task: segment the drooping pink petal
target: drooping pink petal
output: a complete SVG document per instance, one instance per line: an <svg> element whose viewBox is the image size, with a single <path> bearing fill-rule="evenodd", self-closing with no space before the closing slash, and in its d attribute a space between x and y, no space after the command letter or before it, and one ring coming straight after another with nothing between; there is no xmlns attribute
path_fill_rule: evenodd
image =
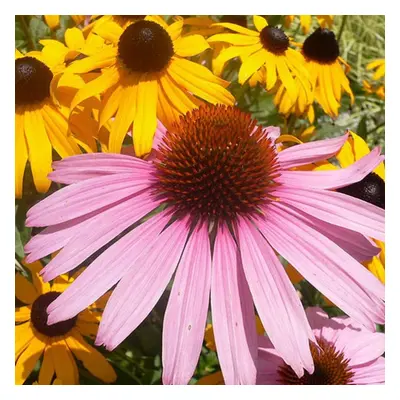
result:
<svg viewBox="0 0 400 400"><path fill-rule="evenodd" d="M310 374L314 371L314 367L309 344L309 340L316 341L309 325L301 302L282 265L272 249L254 226L251 221L240 218L237 231L244 270L258 313L272 343L287 364L289 364L299 377L303 376L305 368Z"/></svg>
<svg viewBox="0 0 400 400"><path fill-rule="evenodd" d="M164 137L167 131L167 130L163 124L162 125L161 121L157 120L157 125L155 133L153 140L152 148L155 150L158 150L158 148Z"/></svg>
<svg viewBox="0 0 400 400"><path fill-rule="evenodd" d="M272 385L281 384L281 378L278 373L278 369L285 364L283 360L278 353L274 348L269 338L262 336L258 336L258 357L257 380L257 385Z"/></svg>
<svg viewBox="0 0 400 400"><path fill-rule="evenodd" d="M63 188L32 207L27 214L26 226L49 226L59 224L79 217L126 198L147 188L151 185L148 175L144 174L143 178L138 178L132 179L132 174L118 174L117 176L109 175L91 179L86 181L82 181Z"/></svg>
<svg viewBox="0 0 400 400"><path fill-rule="evenodd" d="M371 330L375 330L375 324L384 322L384 305L382 300L384 296L384 285L360 264L352 258L336 244L297 218L289 208L279 203L273 203L268 206L268 218L258 220L257 224L269 243L305 277L309 282L324 294L347 314L366 326Z"/></svg>
<svg viewBox="0 0 400 400"><path fill-rule="evenodd" d="M211 299L213 327L218 357L224 377L225 384L255 384L256 380L257 344L257 338L254 307L250 291L244 275L237 247L227 227L223 227L218 230L215 241L212 270L211 287Z"/></svg>
<svg viewBox="0 0 400 400"><path fill-rule="evenodd" d="M76 267L97 251L139 220L157 207L159 203L155 201L148 190L134 197L126 199L113 207L99 214L82 226L80 230L67 244L56 257L52 259L42 271L44 280L48 281L63 273L65 273Z"/></svg>
<svg viewBox="0 0 400 400"><path fill-rule="evenodd" d="M153 242L140 256L135 263L135 267L130 270L121 280L111 296L104 311L96 341L96 345L104 344L108 350L112 350L122 342L143 320L150 312L164 291L176 267L183 250L186 241L188 229L186 219L175 221L158 236Z"/></svg>
<svg viewBox="0 0 400 400"><path fill-rule="evenodd" d="M385 381L385 357L379 357L379 358L371 362L361 365L354 367L352 367L352 371L354 374L352 378L352 383L356 385L371 384L383 384Z"/></svg>
<svg viewBox="0 0 400 400"><path fill-rule="evenodd" d="M307 318L312 329L320 329L329 322L329 318L328 314L319 307L307 307L305 311L306 313Z"/></svg>
<svg viewBox="0 0 400 400"><path fill-rule="evenodd" d="M282 169L288 169L290 168L308 164L319 161L325 160L335 155L339 151L346 141L348 137L348 134L335 138L315 141L293 146L282 151L278 155L278 160Z"/></svg>
<svg viewBox="0 0 400 400"><path fill-rule="evenodd" d="M298 187L306 189L312 188L315 189L336 189L360 181L371 172L383 161L384 157L380 155L380 148L378 146L368 154L346 168L334 170L324 171L282 171L280 175L276 180L279 183L293 187Z"/></svg>
<svg viewBox="0 0 400 400"><path fill-rule="evenodd" d="M148 220L127 234L105 251L83 271L75 281L54 301L49 306L47 310L49 312L48 323L54 323L71 318L87 307L95 301L114 285L131 269L135 269L135 263L142 252L151 246L170 219L170 213L162 212Z"/></svg>
<svg viewBox="0 0 400 400"><path fill-rule="evenodd" d="M274 193L282 202L289 204L317 218L335 225L337 225L383 241L385 240L385 211L374 205L353 197L337 192L313 189L283 187L279 187Z"/></svg>
<svg viewBox="0 0 400 400"><path fill-rule="evenodd" d="M198 361L202 346L209 302L211 282L211 257L210 244L208 236L208 227L205 223L197 227L189 239L177 269L172 290L169 299L164 318L163 331L162 359L163 365L163 384L187 384L192 377Z"/></svg>
<svg viewBox="0 0 400 400"><path fill-rule="evenodd" d="M349 365L354 366L370 362L379 357L382 356L385 351L385 334L378 332L371 332L367 331L361 332L355 331L350 328L344 328L337 337L335 343L335 347L340 350L345 354L345 358L349 358Z"/></svg>
<svg viewBox="0 0 400 400"><path fill-rule="evenodd" d="M296 216L308 225L314 228L340 246L341 248L358 261L361 262L368 260L377 255L382 250L376 246L372 240L357 232L334 225L313 217L309 214L307 214L300 210L296 210ZM291 205L285 205L294 210L295 210Z"/></svg>

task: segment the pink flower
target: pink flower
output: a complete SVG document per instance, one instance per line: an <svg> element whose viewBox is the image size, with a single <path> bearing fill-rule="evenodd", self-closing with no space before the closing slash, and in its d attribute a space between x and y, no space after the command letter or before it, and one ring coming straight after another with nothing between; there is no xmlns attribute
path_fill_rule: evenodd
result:
<svg viewBox="0 0 400 400"><path fill-rule="evenodd" d="M385 382L385 360L383 356L385 344L385 335L381 333L368 331L360 324L348 317L338 317L329 319L328 315L321 309L317 307L307 308L306 313L319 347L312 345L312 353L315 367L313 375L306 372L300 379L295 373L291 367L285 363L274 348L267 337L259 337L259 359L257 384L304 385L350 385L381 384Z"/></svg>
<svg viewBox="0 0 400 400"><path fill-rule="evenodd" d="M309 343L315 339L298 296L275 252L280 253L311 283L349 315L371 330L384 320L384 286L358 262L369 259L380 251L364 235L384 241L384 210L363 201L331 190L360 180L377 166L383 159L378 148L346 169L314 172L292 171L292 168L333 157L346 141L348 135L294 146L277 153L275 145L278 129L257 127L250 116L233 107L207 106L186 115L172 132L166 132L151 162L121 154L85 154L55 162L50 177L53 181L68 185L36 205L28 212L27 226L47 227L26 245L28 263L60 249L59 254L45 267L43 277L47 281L76 267L95 254L96 258L72 285L48 307L50 324L71 318L117 284L104 311L96 342L112 351L143 321L155 305L176 271L173 285L165 315L163 331L163 383L168 384L186 384L194 372L201 349L210 297L213 323L219 360L226 384L254 384L256 380L257 344L254 304L275 348L299 376L314 369Z"/></svg>

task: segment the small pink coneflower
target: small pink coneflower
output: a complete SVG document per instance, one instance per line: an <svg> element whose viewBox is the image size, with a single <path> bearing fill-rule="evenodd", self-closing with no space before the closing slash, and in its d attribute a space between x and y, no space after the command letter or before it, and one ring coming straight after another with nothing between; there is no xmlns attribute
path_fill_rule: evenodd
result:
<svg viewBox="0 0 400 400"><path fill-rule="evenodd" d="M345 142L348 135L294 146L278 153L275 144L280 129L259 127L250 116L233 107L206 106L187 114L172 131L165 132L150 161L119 154L85 154L56 162L49 178L56 182L68 185L36 205L28 213L27 226L48 227L30 240L26 247L28 263L60 249L59 253L44 269L43 279L49 280L76 267L96 252L100 253L74 283L48 308L50 324L73 317L112 287L117 284L106 306L96 341L112 351L138 326L154 307L176 271L163 324L163 383L186 384L193 374L201 350L210 297L212 317L219 360L226 384L254 384L256 380L257 340L254 304L275 348L299 376L314 369L309 341L316 342L297 294L275 252L287 259L305 278L345 312L370 329L384 321L384 286L358 262L369 258L380 252L364 235L384 241L384 210L361 200L332 190L360 180L377 166L383 159L378 148L347 168L333 171L291 171L295 167L326 159L336 154Z"/></svg>
<svg viewBox="0 0 400 400"><path fill-rule="evenodd" d="M310 346L314 363L314 373L306 372L302 377L298 377L291 367L285 363L276 351L267 337L259 337L259 351L257 384L305 385L350 385L381 384L385 382L385 360L382 356L385 350L385 334L366 330L364 326L347 317L336 317L330 319L324 311L317 307L311 307L305 310L317 343Z"/></svg>

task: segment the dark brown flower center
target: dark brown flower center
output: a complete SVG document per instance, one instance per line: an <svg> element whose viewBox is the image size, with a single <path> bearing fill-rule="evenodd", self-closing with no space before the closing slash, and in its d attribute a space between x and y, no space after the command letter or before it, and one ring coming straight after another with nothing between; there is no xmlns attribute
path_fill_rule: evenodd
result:
<svg viewBox="0 0 400 400"><path fill-rule="evenodd" d="M36 299L32 305L31 316L31 321L36 330L46 336L50 337L61 336L66 334L76 325L77 316L74 317L68 320L59 322L52 325L48 325L47 322L48 319L47 308L61 293L52 291L41 295Z"/></svg>
<svg viewBox="0 0 400 400"><path fill-rule="evenodd" d="M166 201L173 204L177 212L183 212L193 217L217 220L232 220L238 215L253 213L270 198L270 191L275 185L274 180L278 175L277 155L273 144L251 116L234 107L208 105L193 111L182 118L172 131L168 131L159 150L156 163L157 171L157 194Z"/></svg>
<svg viewBox="0 0 400 400"><path fill-rule="evenodd" d="M309 59L317 62L323 64L331 64L335 62L339 56L339 46L334 34L335 33L327 29L318 28L308 37L306 39L303 45L303 53L305 57Z"/></svg>
<svg viewBox="0 0 400 400"><path fill-rule="evenodd" d="M320 349L318 349L313 343L311 346L311 352L315 367L314 374L309 374L306 370L303 377L299 378L290 366L286 365L279 367L278 372L281 383L287 385L346 385L351 383L351 379L354 374L348 364L348 360L344 358L344 354L336 349L334 345L325 341L320 339L318 342Z"/></svg>
<svg viewBox="0 0 400 400"><path fill-rule="evenodd" d="M262 44L265 49L275 54L281 54L287 50L289 45L289 40L285 33L280 29L275 27L265 26L260 33L260 39Z"/></svg>
<svg viewBox="0 0 400 400"><path fill-rule="evenodd" d="M385 210L385 181L376 174L372 172L365 177L360 181L339 189L337 191L362 200L375 205Z"/></svg>
<svg viewBox="0 0 400 400"><path fill-rule="evenodd" d="M119 56L124 65L133 72L156 72L160 71L166 67L174 53L172 39L166 30L158 24L154 22L145 20L140 20L127 27L121 36L118 44Z"/></svg>
<svg viewBox="0 0 400 400"><path fill-rule="evenodd" d="M41 102L50 96L50 85L54 74L51 71L45 64L33 57L23 57L15 60L15 106L22 106L33 105Z"/></svg>

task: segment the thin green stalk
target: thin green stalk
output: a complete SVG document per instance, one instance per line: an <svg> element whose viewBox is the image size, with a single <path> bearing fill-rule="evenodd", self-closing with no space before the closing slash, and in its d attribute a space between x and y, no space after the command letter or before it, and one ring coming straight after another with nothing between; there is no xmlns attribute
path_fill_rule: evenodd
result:
<svg viewBox="0 0 400 400"><path fill-rule="evenodd" d="M337 38L337 42L339 43L344 30L344 29L346 22L348 16L346 15L344 15L342 21L339 32Z"/></svg>
<svg viewBox="0 0 400 400"><path fill-rule="evenodd" d="M36 50L37 48L30 35L29 27L28 26L26 22L25 17L24 15L20 15L17 17L19 17L22 27L23 30L28 44L29 50Z"/></svg>

